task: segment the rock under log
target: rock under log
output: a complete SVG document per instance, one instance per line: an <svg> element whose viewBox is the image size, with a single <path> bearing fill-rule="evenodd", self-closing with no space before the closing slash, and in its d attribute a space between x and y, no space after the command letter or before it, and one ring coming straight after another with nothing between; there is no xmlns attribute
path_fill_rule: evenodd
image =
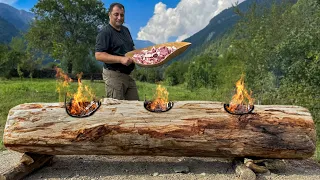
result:
<svg viewBox="0 0 320 180"><path fill-rule="evenodd" d="M313 155L315 150L316 134L314 123L311 115L307 109L298 106L278 105L256 105L252 114L240 115L231 115L225 111L221 102L201 101L181 101L175 102L173 107L170 111L162 113L153 113L145 110L142 101L123 101L104 99L100 108L91 116L84 118L78 118L70 117L61 103L32 103L18 105L10 110L5 128L3 141L6 148L20 152L27 152L52 155L88 155L92 154L119 155L153 155L176 156L240 157L277 158L307 158Z"/></svg>
<svg viewBox="0 0 320 180"><path fill-rule="evenodd" d="M8 170L0 175L0 180L18 180L22 179L29 174L45 165L46 164L51 162L49 161L52 161L53 157L52 155L36 154L24 153L21 159L19 164L18 164L14 167Z"/></svg>

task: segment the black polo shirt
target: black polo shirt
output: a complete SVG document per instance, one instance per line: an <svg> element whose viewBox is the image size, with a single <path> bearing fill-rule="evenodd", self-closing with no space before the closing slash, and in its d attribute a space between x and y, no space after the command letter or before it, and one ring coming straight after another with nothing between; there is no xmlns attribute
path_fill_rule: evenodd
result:
<svg viewBox="0 0 320 180"><path fill-rule="evenodd" d="M123 26L121 27L120 31L119 31L114 28L109 24L108 25L102 28L102 29L97 36L96 40L95 51L96 52L105 52L112 55L124 56L127 52L134 50L134 44L130 33L127 27ZM128 66L122 65L124 64L118 63L110 64L104 63L104 68L108 69L117 70L118 70L129 75L136 65L133 63Z"/></svg>

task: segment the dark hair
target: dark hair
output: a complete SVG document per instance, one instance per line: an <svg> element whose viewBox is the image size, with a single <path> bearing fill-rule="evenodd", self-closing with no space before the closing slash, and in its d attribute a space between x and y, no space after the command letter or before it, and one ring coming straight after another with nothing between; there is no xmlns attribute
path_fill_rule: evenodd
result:
<svg viewBox="0 0 320 180"><path fill-rule="evenodd" d="M125 12L125 9L123 5L119 3L113 3L111 4L110 5L108 10L108 14L112 11L115 6L117 6L119 8L124 10Z"/></svg>

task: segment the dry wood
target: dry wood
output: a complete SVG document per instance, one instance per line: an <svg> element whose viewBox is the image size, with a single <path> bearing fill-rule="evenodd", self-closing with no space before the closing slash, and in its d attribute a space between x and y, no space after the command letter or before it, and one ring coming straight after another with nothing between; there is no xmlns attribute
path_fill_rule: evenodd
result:
<svg viewBox="0 0 320 180"><path fill-rule="evenodd" d="M239 159L235 159L233 162L233 164L235 172L239 178L239 179L244 180L255 180L256 178L256 174Z"/></svg>
<svg viewBox="0 0 320 180"><path fill-rule="evenodd" d="M105 99L100 108L95 114L86 118L75 118L68 116L61 103L34 103L18 105L10 110L7 121L4 134L4 145L9 149L21 152L29 152L41 154L58 155L102 154L111 155L153 155L178 156L238 157L281 158L307 158L313 155L315 150L316 134L314 123L310 114L307 109L297 106L275 105L256 105L253 114L241 115L232 115L225 112L221 102L201 101L178 101L170 111L163 113L153 113L145 110L141 101L120 101Z"/></svg>
<svg viewBox="0 0 320 180"><path fill-rule="evenodd" d="M32 155L28 155L28 153L24 153L21 158L20 160L20 164L21 163L25 165L29 165L33 163L34 163L34 159L30 156Z"/></svg>
<svg viewBox="0 0 320 180"><path fill-rule="evenodd" d="M27 153L24 153L21 159L19 164L0 175L0 180L18 180L23 178L32 172L40 168L52 160L53 156L51 155L43 155Z"/></svg>
<svg viewBox="0 0 320 180"><path fill-rule="evenodd" d="M267 173L269 170L264 166L260 166L254 163L252 162L254 161L248 161L244 163L246 167L250 168L253 172L258 173Z"/></svg>
<svg viewBox="0 0 320 180"><path fill-rule="evenodd" d="M283 171L285 170L287 166L284 159L251 159L245 158L244 163L245 164L250 161L254 163L255 164L266 167L268 170L272 170Z"/></svg>

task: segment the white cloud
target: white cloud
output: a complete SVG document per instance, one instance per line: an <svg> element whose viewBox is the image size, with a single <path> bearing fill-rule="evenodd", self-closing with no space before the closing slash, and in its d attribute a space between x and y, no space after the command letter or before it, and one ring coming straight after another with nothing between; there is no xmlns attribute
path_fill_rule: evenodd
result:
<svg viewBox="0 0 320 180"><path fill-rule="evenodd" d="M17 1L18 0L0 0L0 2L11 5Z"/></svg>
<svg viewBox="0 0 320 180"><path fill-rule="evenodd" d="M170 37L174 37L177 38L176 41L180 41L189 37L204 28L209 22L212 18L218 14L223 10L231 6L237 2L241 3L245 0L181 0L175 8L167 8L166 5L160 2L155 5L154 14L150 19L145 27L140 27L140 31L138 33L137 39L144 40L148 40L156 44L161 43L167 42Z"/></svg>

